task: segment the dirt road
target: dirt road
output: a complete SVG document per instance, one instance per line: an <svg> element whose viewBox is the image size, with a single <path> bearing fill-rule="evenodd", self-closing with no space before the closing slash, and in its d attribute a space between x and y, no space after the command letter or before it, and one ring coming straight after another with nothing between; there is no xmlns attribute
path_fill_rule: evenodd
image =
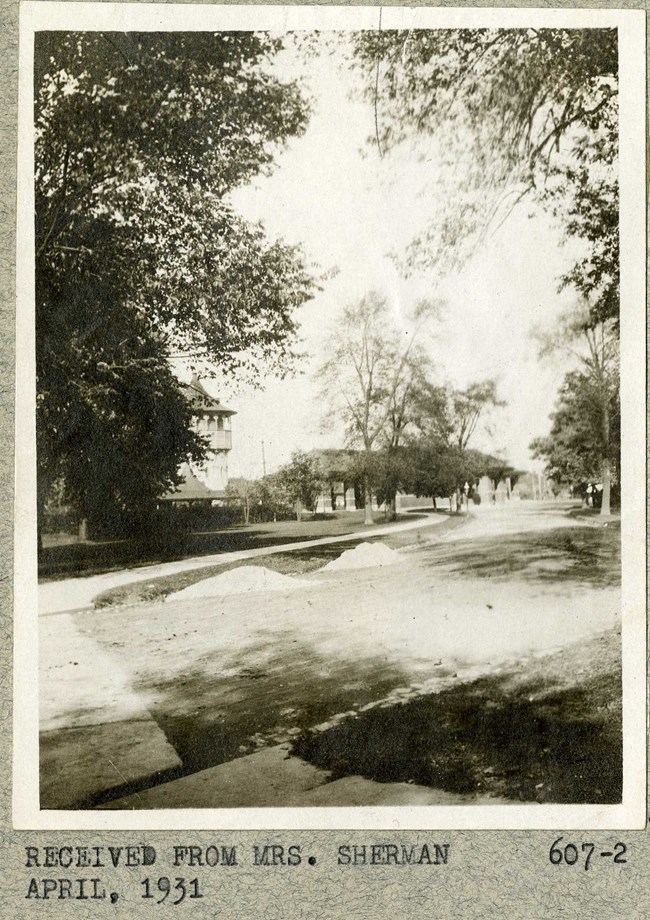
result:
<svg viewBox="0 0 650 920"><path fill-rule="evenodd" d="M300 577L300 589L265 594L233 595L45 617L41 619L41 667L42 747L47 776L44 806L99 802L141 778L148 785L173 775L199 771L299 737L316 726L322 737L338 725L380 709L390 710L486 677L536 669L541 658L603 635L615 636L620 614L618 534L569 519L563 508L525 504L481 511L462 528L402 550L400 564L349 571L322 571ZM116 772L94 778L95 789L73 781L75 750L92 747L101 731L103 749L111 748ZM140 750L139 763L121 767L138 721L147 725L149 742ZM75 643L83 643L83 664L71 654Z"/></svg>

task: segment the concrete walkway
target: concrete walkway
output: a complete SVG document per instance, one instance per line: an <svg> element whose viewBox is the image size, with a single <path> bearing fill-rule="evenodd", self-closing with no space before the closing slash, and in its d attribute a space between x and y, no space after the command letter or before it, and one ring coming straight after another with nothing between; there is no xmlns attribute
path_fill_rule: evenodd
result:
<svg viewBox="0 0 650 920"><path fill-rule="evenodd" d="M347 776L330 782L330 773L291 755L291 745L281 744L209 769L158 785L106 803L100 808L110 810L173 809L180 808L322 807L385 806L511 805L513 800L470 794L455 794L437 788L402 782L381 783L359 776Z"/></svg>
<svg viewBox="0 0 650 920"><path fill-rule="evenodd" d="M124 585L148 580L181 572L290 551L356 540L360 542L366 539L437 525L448 519L439 514L428 513L425 520L420 516L413 521L334 536L264 547L189 558L166 563L143 566L96 575L59 580L38 584L39 616L91 608L95 597L107 590Z"/></svg>
<svg viewBox="0 0 650 920"><path fill-rule="evenodd" d="M41 622L39 649L41 679L39 683L40 735L40 807L69 807L100 789L105 790L151 776L151 763L160 771L180 766L181 760L150 713L151 699L144 692L132 689L130 675L117 655L78 629L79 618L64 614ZM60 764L68 759L73 750L73 765L61 771Z"/></svg>

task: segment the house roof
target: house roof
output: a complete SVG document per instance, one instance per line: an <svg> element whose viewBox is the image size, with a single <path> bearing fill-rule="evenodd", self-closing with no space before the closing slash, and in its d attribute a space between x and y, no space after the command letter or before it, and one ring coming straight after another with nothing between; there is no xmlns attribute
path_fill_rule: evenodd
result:
<svg viewBox="0 0 650 920"><path fill-rule="evenodd" d="M235 415L235 411L230 409L221 403L219 399L210 395L200 382L198 376L194 374L191 381L187 384L182 384L181 388L184 392L192 409L198 412L207 413L213 412L217 414L229 417Z"/></svg>
<svg viewBox="0 0 650 920"><path fill-rule="evenodd" d="M180 469L179 473L183 476L183 480L177 488L161 496L160 500L165 501L185 501L212 500L223 498L226 493L213 491L209 489L196 477L187 464L183 464Z"/></svg>

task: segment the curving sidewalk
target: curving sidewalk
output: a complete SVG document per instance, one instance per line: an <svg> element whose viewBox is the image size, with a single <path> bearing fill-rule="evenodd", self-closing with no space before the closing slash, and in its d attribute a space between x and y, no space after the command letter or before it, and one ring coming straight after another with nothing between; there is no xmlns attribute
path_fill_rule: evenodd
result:
<svg viewBox="0 0 650 920"><path fill-rule="evenodd" d="M361 542L365 539L434 526L448 519L438 514L421 512L427 516L424 521L421 516L412 521L334 536L277 545L189 558L166 563L142 566L98 575L66 579L42 583L38 587L38 600L39 616L86 609L92 606L93 599L106 590L132 583L201 568L306 548L354 541Z"/></svg>

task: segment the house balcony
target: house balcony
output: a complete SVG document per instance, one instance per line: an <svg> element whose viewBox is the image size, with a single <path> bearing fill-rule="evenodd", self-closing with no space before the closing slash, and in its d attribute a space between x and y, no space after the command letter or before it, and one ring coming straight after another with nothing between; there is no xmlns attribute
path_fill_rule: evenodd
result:
<svg viewBox="0 0 650 920"><path fill-rule="evenodd" d="M210 444L213 450L230 450L232 447L232 434L230 430L219 430L215 431L207 432ZM202 432L202 434L207 434Z"/></svg>

